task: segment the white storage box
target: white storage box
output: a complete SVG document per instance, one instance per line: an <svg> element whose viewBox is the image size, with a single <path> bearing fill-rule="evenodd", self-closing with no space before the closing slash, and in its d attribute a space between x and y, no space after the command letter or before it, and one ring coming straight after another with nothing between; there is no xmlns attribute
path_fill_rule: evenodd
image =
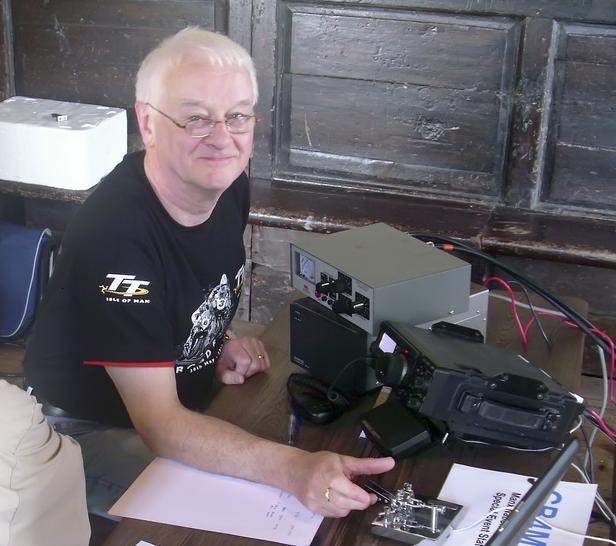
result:
<svg viewBox="0 0 616 546"><path fill-rule="evenodd" d="M74 190L85 190L96 184L120 161L127 151L127 126L126 113L124 109L43 99L15 96L0 103L0 180L8 180Z"/></svg>

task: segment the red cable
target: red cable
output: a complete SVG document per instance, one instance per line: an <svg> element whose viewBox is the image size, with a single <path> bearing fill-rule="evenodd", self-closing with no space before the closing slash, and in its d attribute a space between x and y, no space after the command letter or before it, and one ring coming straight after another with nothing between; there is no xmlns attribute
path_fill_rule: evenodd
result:
<svg viewBox="0 0 616 546"><path fill-rule="evenodd" d="M616 370L616 345L609 335L605 332L596 328L592 328L590 331L600 336L607 342L610 347L608 382L608 397L610 402L616 405L616 399L614 396L614 377ZM572 328L579 329L578 325L564 319L562 316L546 312L538 312L537 315L560 320L563 325ZM530 327L534 322L536 318L532 317L528 322L524 328L525 335L527 335Z"/></svg>
<svg viewBox="0 0 616 546"><path fill-rule="evenodd" d="M484 280L482 284L486 286L491 282L496 282L502 285L507 291L511 300L512 309L512 313L516 324L519 331L523 346L526 347L527 343L527 337L523 327L517 311L516 300L515 295L509 283L500 277L492 276Z"/></svg>
<svg viewBox="0 0 616 546"><path fill-rule="evenodd" d="M496 282L502 285L507 291L511 300L512 312L522 340L523 346L527 347L529 329L535 321L535 316L531 317L525 326L523 326L517 312L516 301L515 295L509 283L500 277L493 276L485 279L482 284L486 286L491 282ZM613 390L614 375L616 371L616 345L609 335L605 332L592 327L589 331L602 337L610 345L610 361L608 377L608 398L611 403L616 404ZM602 417L593 410L589 410L597 422L600 429L610 438L616 440L616 431L613 430ZM563 325L572 328L579 329L578 325L564 318L563 316L547 312L537 312L536 315L560 320Z"/></svg>
<svg viewBox="0 0 616 546"><path fill-rule="evenodd" d="M603 418L593 410L590 410L590 413L597 422L600 428L612 439L616 439L616 433L607 423L604 418Z"/></svg>

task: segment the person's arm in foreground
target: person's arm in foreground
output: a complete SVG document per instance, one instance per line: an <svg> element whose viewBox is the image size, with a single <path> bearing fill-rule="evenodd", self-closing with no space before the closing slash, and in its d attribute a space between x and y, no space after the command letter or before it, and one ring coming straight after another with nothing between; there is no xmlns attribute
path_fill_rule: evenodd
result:
<svg viewBox="0 0 616 546"><path fill-rule="evenodd" d="M127 408L135 428L148 446L159 456L172 459L212 472L235 476L275 486L293 493L309 510L331 517L345 516L351 510L364 509L375 502L376 498L351 481L356 475L377 474L390 470L394 465L393 458L360 459L324 451L313 453L259 438L230 423L192 411L184 407L177 398L174 368L138 368L106 367ZM270 366L266 351L249 339L243 338L227 343L217 367L217 375L226 383L241 383L240 375L247 377ZM241 357L242 352L249 352L252 348L267 358L249 361ZM329 502L324 493L329 488ZM244 348L243 343L253 344Z"/></svg>

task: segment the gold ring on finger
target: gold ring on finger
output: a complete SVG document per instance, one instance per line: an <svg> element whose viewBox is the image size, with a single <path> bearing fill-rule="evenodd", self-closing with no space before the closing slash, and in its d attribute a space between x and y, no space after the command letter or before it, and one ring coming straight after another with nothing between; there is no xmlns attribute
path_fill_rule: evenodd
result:
<svg viewBox="0 0 616 546"><path fill-rule="evenodd" d="M330 503L332 494L330 486L329 488L328 486L324 492L324 495L328 503L329 501Z"/></svg>

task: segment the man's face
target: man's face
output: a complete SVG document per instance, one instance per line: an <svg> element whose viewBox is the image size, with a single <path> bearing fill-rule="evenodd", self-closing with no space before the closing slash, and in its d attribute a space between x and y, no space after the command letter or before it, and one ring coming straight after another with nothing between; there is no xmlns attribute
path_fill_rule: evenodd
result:
<svg viewBox="0 0 616 546"><path fill-rule="evenodd" d="M160 174L171 179L172 184L180 183L195 188L210 190L225 190L247 166L253 147L253 131L240 134L230 134L224 123L217 123L211 135L201 138L193 138L184 130L150 108L149 113L151 133L151 144L148 148L148 153L154 153ZM253 114L253 96L250 78L247 69L235 67L218 67L199 62L190 62L170 69L163 81L163 91L159 96L158 103L153 105L183 125L193 116L222 120L234 114Z"/></svg>

